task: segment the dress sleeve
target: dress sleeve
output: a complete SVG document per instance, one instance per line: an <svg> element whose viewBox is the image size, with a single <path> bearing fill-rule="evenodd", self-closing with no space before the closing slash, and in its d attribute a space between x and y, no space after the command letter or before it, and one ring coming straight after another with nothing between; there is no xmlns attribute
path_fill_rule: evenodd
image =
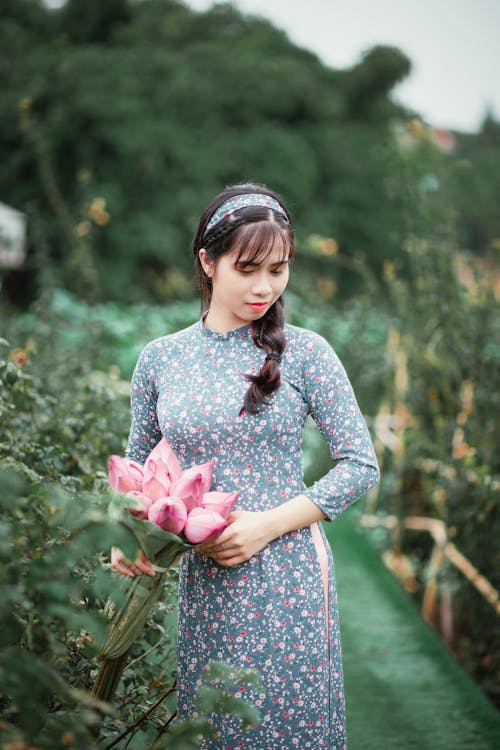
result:
<svg viewBox="0 0 500 750"><path fill-rule="evenodd" d="M162 434L159 426L156 407L158 395L156 384L156 363L155 350L152 344L148 344L142 352L135 367L131 383L131 424L125 457L138 461L142 465L151 451L161 439Z"/></svg>
<svg viewBox="0 0 500 750"><path fill-rule="evenodd" d="M305 394L310 413L328 445L331 457L336 463L334 467L305 491L306 495L322 509L328 520L332 520L379 481L379 470L374 449L366 423L360 410L350 382L340 360L326 340L316 334L308 345L308 355L304 367Z"/></svg>

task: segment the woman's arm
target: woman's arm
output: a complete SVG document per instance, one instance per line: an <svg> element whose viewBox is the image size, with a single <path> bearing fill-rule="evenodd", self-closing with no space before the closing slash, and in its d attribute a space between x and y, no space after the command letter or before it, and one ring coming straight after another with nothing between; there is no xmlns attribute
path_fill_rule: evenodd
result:
<svg viewBox="0 0 500 750"><path fill-rule="evenodd" d="M373 444L364 418L360 410L352 387L341 361L326 340L317 334L311 334L307 357L304 363L304 380L305 394L311 415L328 445L330 454L335 464L329 471L305 491L308 497L323 510L328 520L333 520L379 481L379 469Z"/></svg>
<svg viewBox="0 0 500 750"><path fill-rule="evenodd" d="M156 381L158 346L156 341L152 341L144 348L139 357L132 377L130 395L131 424L125 456L143 464L149 454L160 441L162 436L156 411L158 395L156 387Z"/></svg>
<svg viewBox="0 0 500 750"><path fill-rule="evenodd" d="M247 560L258 552L275 539L291 531L299 529L326 518L325 513L305 495L300 495L269 510L260 512L236 511L231 514L229 519L230 524L214 542L206 545L199 545L196 549L211 557L222 565L231 567Z"/></svg>

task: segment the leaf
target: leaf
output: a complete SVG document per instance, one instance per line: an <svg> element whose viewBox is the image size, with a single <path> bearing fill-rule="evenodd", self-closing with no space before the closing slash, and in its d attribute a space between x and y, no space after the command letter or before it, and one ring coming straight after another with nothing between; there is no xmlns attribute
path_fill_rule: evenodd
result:
<svg viewBox="0 0 500 750"><path fill-rule="evenodd" d="M71 688L70 692L75 700L75 702L88 708L96 710L103 714L110 716L116 716L117 714L116 710L110 703L99 700L96 696L89 692L80 688Z"/></svg>

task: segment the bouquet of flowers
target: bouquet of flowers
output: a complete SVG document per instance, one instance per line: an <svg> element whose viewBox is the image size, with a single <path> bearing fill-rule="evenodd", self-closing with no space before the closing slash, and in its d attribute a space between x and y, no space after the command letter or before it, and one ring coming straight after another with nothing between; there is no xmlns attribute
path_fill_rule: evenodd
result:
<svg viewBox="0 0 500 750"><path fill-rule="evenodd" d="M93 691L101 699L110 700L117 686L126 661L128 651L143 627L151 607L160 597L166 570L178 561L185 551L197 544L215 539L228 524L228 517L239 495L235 492L210 491L214 460L182 471L177 458L166 440L162 439L149 455L144 465L117 455L110 456L108 466L108 479L110 487L118 493L113 495L109 509L111 516L129 529L137 540L141 552L151 563L156 574L152 577L146 574L137 575L130 582L124 604L118 609L111 600L105 608L110 619L106 638L99 655L102 662ZM120 550L112 549L112 563L117 569L126 572L119 564Z"/></svg>

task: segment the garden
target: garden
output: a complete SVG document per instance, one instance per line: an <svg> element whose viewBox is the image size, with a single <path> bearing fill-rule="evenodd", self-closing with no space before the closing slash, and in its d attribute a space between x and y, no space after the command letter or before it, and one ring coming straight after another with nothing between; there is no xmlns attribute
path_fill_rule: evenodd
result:
<svg viewBox="0 0 500 750"><path fill-rule="evenodd" d="M408 73L410 62L398 49L378 47L348 71L330 71L265 21L244 17L227 4L199 14L174 1L91 3L95 13L81 16L84 3L74 0L55 13L34 0L24 0L4 15L0 52L6 83L0 95L1 199L26 213L27 253L22 267L0 267L0 542L2 596L0 600L0 747L10 750L198 748L210 711L234 713L248 727L259 720L256 708L233 693L236 682L258 680L254 673L239 674L214 661L197 696L199 716L175 723L176 567L163 574L162 591L120 666L119 680L105 699L97 686L110 611L126 604L127 586L109 564L113 545L135 555L137 540L121 517L109 513L108 457L124 454L129 426L129 383L138 354L149 340L192 324L200 315L189 249L197 217L210 196L225 184L250 178L272 185L290 201L296 220L297 254L286 295L287 320L322 334L335 348L348 372L374 440L382 472L382 483L351 509L355 523L472 680L491 703L500 707L500 566L498 561L500 464L498 456L500 391L500 216L500 124L487 116L478 135L455 133L453 151L443 151L429 126L391 101L391 89ZM311 422L304 438L304 477L310 483L332 464L319 433ZM251 64L265 52L273 64L263 72ZM199 85L200 68L208 58L204 88ZM227 66L227 55L235 55L236 67ZM285 82L303 80L301 90Z"/></svg>

